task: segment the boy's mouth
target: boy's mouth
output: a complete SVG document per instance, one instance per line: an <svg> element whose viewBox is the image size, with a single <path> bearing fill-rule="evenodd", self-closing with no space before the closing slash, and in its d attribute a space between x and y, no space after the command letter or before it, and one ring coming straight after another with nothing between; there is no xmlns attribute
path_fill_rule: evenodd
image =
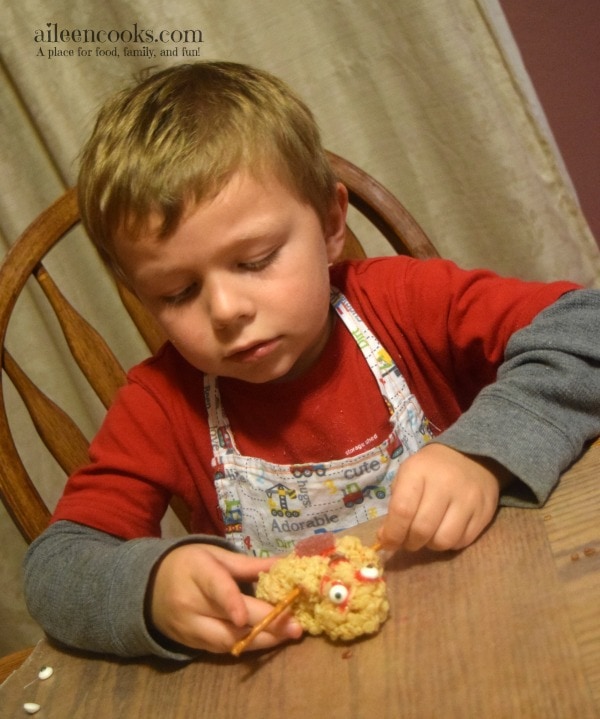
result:
<svg viewBox="0 0 600 719"><path fill-rule="evenodd" d="M273 352L281 344L281 337L255 343L233 351L226 356L227 360L235 362L243 363L255 361L262 359Z"/></svg>

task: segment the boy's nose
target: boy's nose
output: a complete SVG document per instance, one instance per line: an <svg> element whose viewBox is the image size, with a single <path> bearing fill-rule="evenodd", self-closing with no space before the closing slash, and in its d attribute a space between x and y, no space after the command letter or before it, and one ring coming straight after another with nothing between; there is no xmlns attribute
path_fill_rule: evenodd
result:
<svg viewBox="0 0 600 719"><path fill-rule="evenodd" d="M236 279L221 277L217 278L207 287L210 318L214 327L223 328L247 318L253 316L253 303L235 280Z"/></svg>

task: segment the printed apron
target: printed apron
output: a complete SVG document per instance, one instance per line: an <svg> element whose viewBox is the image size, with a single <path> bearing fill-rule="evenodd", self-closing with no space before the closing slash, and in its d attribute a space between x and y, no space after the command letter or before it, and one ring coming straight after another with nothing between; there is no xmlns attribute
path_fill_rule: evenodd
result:
<svg viewBox="0 0 600 719"><path fill-rule="evenodd" d="M290 552L297 541L312 534L351 528L360 523L386 514L391 484L401 462L416 451L430 439L429 425L417 400L410 391L404 378L390 356L341 293L333 289L331 304L356 341L377 381L390 415L390 434L384 441L354 456L337 460L306 464L280 465L257 458L243 456L238 450L220 399L216 377L208 375L204 378L205 399L208 413L215 473L215 485L228 539L241 551L259 556Z"/></svg>

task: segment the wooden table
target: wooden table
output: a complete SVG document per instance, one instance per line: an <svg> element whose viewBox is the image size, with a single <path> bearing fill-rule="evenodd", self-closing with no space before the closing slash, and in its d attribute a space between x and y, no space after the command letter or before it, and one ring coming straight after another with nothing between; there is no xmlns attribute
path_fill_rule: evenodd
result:
<svg viewBox="0 0 600 719"><path fill-rule="evenodd" d="M580 719L600 717L600 444L596 443L566 475L547 505L541 510L502 509L489 531L476 543L460 553L437 554L427 551L395 556L387 567L393 615L377 636L348 645L336 645L315 637L269 652L244 654L240 660L225 656L209 656L182 667L162 660L124 661L61 650L42 640L26 663L0 687L0 717L24 717L23 702L40 703L39 719L108 719L151 718L272 719L309 717L317 719L428 719L475 718ZM43 665L52 665L55 674L43 682L36 677ZM373 527L368 527L366 541L373 541Z"/></svg>

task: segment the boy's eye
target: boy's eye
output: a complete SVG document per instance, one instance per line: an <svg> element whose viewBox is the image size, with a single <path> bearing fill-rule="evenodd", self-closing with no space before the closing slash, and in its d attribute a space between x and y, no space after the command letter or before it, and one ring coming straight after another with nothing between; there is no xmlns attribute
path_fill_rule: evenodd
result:
<svg viewBox="0 0 600 719"><path fill-rule="evenodd" d="M177 306L185 303L185 302L193 297L196 291L196 284L192 284L185 288L181 291L173 295L164 296L162 300L166 305L173 306Z"/></svg>
<svg viewBox="0 0 600 719"><path fill-rule="evenodd" d="M278 249L261 258L257 259L253 261L244 262L240 263L240 269L247 270L253 272L257 272L262 270L269 266L275 259L279 251Z"/></svg>

